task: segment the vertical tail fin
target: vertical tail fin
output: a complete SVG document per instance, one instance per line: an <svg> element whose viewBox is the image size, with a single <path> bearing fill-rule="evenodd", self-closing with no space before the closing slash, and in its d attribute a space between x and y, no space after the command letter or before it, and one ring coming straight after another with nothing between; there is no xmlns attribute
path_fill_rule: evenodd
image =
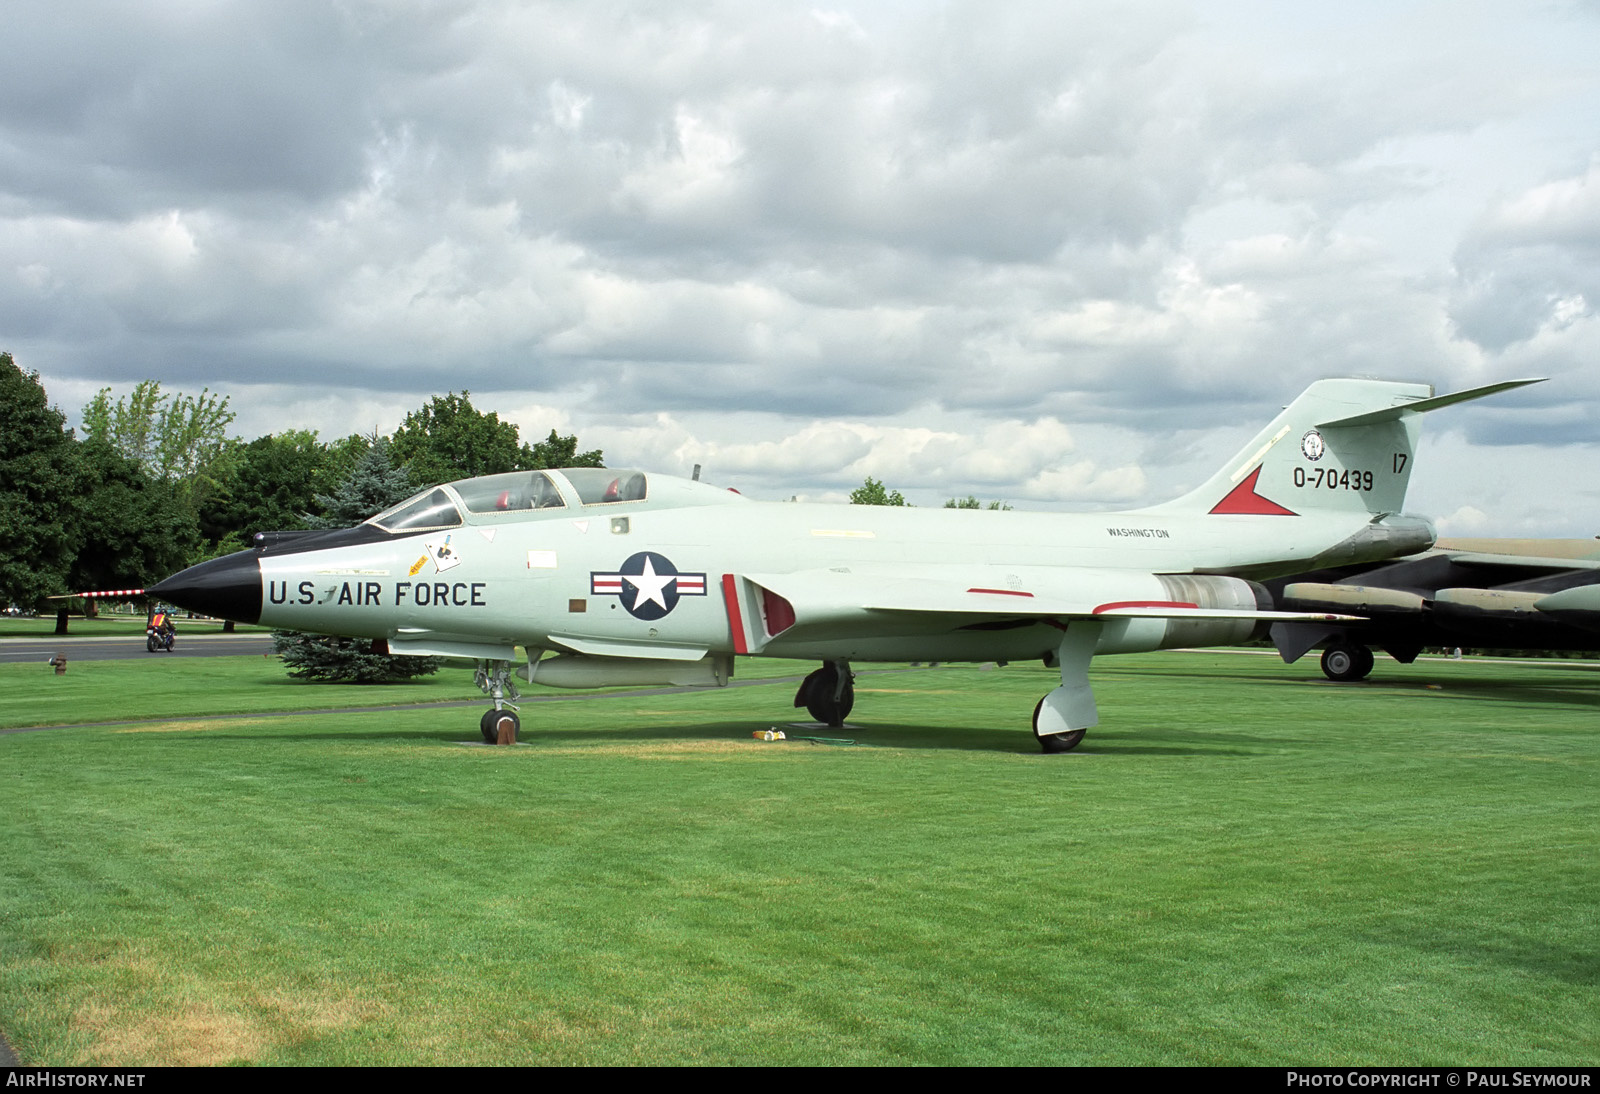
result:
<svg viewBox="0 0 1600 1094"><path fill-rule="evenodd" d="M1383 515L1401 512L1414 461L1421 413L1540 381L1516 380L1436 397L1430 385L1359 379L1325 379L1312 384L1219 471L1191 493L1149 510L1156 512L1196 512L1223 515L1296 516L1307 512Z"/></svg>

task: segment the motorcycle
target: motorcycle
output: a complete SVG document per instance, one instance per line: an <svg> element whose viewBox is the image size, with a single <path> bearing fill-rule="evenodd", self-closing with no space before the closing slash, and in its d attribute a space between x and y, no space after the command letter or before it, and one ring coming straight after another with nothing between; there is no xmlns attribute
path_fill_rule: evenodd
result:
<svg viewBox="0 0 1600 1094"><path fill-rule="evenodd" d="M147 652L172 652L175 640L175 633L169 629L159 629L153 626L147 626Z"/></svg>

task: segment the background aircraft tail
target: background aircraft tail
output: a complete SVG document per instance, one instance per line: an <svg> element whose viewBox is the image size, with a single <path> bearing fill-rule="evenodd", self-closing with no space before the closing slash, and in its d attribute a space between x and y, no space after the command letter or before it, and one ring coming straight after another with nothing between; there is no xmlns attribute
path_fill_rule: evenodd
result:
<svg viewBox="0 0 1600 1094"><path fill-rule="evenodd" d="M1327 379L1314 382L1205 483L1182 497L1147 511L1294 517L1308 512L1383 515L1401 512L1414 462L1421 413L1539 381L1517 380L1435 397L1431 385L1360 379Z"/></svg>

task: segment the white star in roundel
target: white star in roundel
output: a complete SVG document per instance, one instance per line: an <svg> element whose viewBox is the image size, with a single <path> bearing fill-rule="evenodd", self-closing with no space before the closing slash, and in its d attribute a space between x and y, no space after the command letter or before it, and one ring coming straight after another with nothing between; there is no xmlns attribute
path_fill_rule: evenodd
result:
<svg viewBox="0 0 1600 1094"><path fill-rule="evenodd" d="M636 611L647 601L656 603L666 610L668 606L664 594L666 586L676 580L677 575L659 575L655 573L650 558L646 557L644 561L643 572L637 575L627 574L623 575L625 581L635 587L638 593L632 609Z"/></svg>

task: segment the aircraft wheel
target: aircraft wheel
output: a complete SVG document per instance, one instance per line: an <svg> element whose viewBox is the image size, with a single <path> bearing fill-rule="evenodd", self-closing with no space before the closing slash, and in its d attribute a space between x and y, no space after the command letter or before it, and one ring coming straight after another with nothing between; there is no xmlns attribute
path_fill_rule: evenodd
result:
<svg viewBox="0 0 1600 1094"><path fill-rule="evenodd" d="M804 678L798 688L793 703L794 707L805 707L809 704L814 686L824 673L826 668L813 671Z"/></svg>
<svg viewBox="0 0 1600 1094"><path fill-rule="evenodd" d="M1047 734L1041 735L1038 731L1038 717L1044 703L1044 697L1041 697L1034 710L1032 719L1033 731L1042 751L1047 754L1056 754L1068 752L1077 747L1085 737L1087 730L1081 729L1059 734Z"/></svg>
<svg viewBox="0 0 1600 1094"><path fill-rule="evenodd" d="M808 675L796 696L796 706L804 705L814 720L833 728L841 728L853 708L853 684L847 680L836 700L835 693L838 688L838 672L831 663Z"/></svg>
<svg viewBox="0 0 1600 1094"><path fill-rule="evenodd" d="M1321 669L1330 680L1341 682L1352 682L1361 680L1371 673L1374 663L1374 656L1367 647L1355 644L1340 643L1326 648L1321 657Z"/></svg>
<svg viewBox="0 0 1600 1094"><path fill-rule="evenodd" d="M485 743L491 745L497 744L502 723L509 721L512 739L516 741L520 732L520 719L514 711L490 709L484 713L480 720L480 732Z"/></svg>

